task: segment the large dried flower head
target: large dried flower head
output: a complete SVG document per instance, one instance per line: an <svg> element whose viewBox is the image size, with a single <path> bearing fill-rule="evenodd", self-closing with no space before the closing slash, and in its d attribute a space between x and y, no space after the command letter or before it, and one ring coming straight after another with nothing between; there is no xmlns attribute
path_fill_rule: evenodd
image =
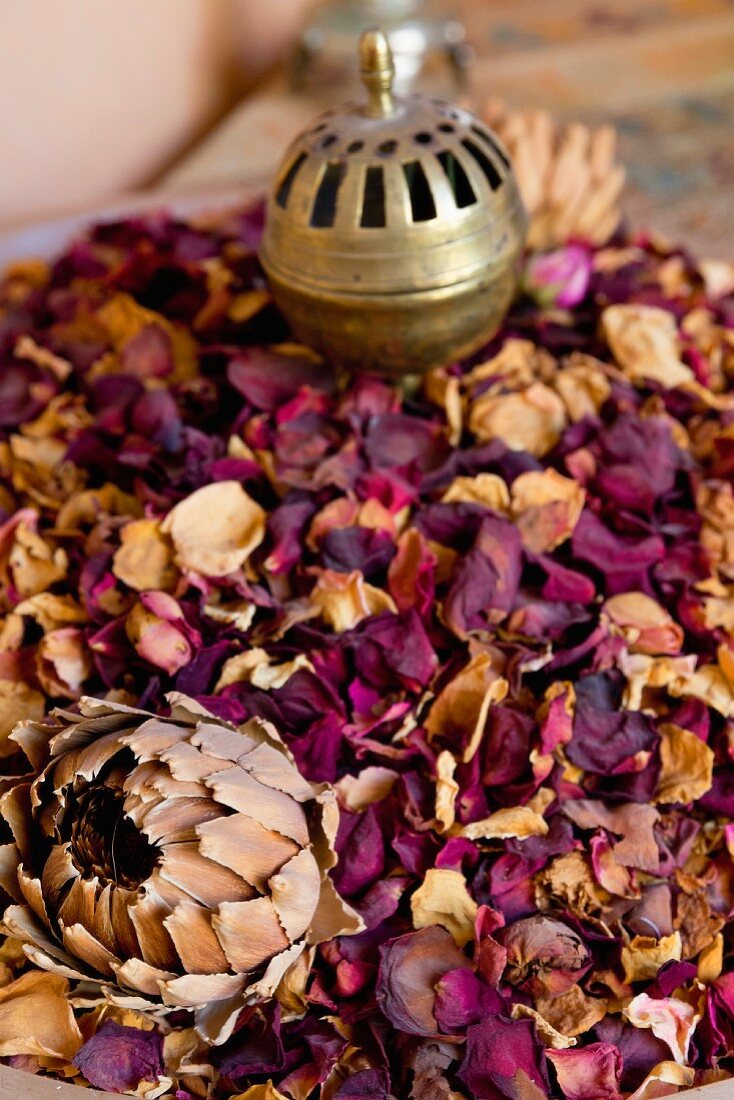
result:
<svg viewBox="0 0 734 1100"><path fill-rule="evenodd" d="M243 1005L269 997L307 947L335 935L358 931L361 920L339 899L326 872L336 861L333 846L338 817L334 792L326 785L311 785L301 775L272 725L255 718L239 729L218 719L184 696L171 696L172 714L166 718L92 699L81 700L81 716L57 711L55 727L29 721L14 732L35 767L35 776L8 789L0 804L15 841L3 850L2 885L17 902L5 911L5 928L24 941L27 955L41 968L98 983L101 993L114 1003L158 1011L193 1009L200 1034L213 1043L226 1040Z"/></svg>
<svg viewBox="0 0 734 1100"><path fill-rule="evenodd" d="M619 198L625 181L625 170L616 160L616 134L611 126L605 125L592 130L578 122L560 123L545 110L510 110L501 100L493 98L484 105L484 116L499 135L509 151L521 194L530 219L527 244L531 249L549 249L579 237L598 246L609 240L620 222Z"/></svg>

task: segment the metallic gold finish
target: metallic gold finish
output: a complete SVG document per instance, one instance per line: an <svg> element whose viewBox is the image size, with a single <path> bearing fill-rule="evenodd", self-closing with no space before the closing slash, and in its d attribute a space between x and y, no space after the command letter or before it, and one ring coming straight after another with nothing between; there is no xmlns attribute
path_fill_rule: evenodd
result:
<svg viewBox="0 0 734 1100"><path fill-rule="evenodd" d="M289 147L269 201L261 257L276 300L298 338L340 366L392 375L421 372L473 353L493 335L506 313L516 285L516 263L525 236L526 218L507 155L496 137L469 112L425 96L392 96L392 59L386 37L378 31L367 31L360 44L360 62L369 100L327 112Z"/></svg>

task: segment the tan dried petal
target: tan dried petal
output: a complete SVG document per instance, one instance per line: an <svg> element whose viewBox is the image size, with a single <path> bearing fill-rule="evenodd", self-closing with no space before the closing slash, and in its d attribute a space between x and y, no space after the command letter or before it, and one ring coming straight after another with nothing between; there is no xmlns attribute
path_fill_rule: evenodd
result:
<svg viewBox="0 0 734 1100"><path fill-rule="evenodd" d="M87 622L88 617L84 609L69 595L59 595L49 592L43 592L22 601L15 607L15 614L19 616L27 616L35 620L45 633L54 630L58 627Z"/></svg>
<svg viewBox="0 0 734 1100"><path fill-rule="evenodd" d="M599 885L595 877L588 857L578 850L554 858L545 870L535 877L536 900L540 909L567 909L578 916L597 916L605 910L611 898L608 892Z"/></svg>
<svg viewBox="0 0 734 1100"><path fill-rule="evenodd" d="M512 109L494 97L485 104L484 115L508 148L524 203L530 215L528 245L533 249L547 249L566 243L569 239L582 237L597 245L610 239L620 221L619 197L624 183L624 170L615 162L616 134L611 126L603 126L593 130L574 122L558 122L546 111L534 109Z"/></svg>
<svg viewBox="0 0 734 1100"><path fill-rule="evenodd" d="M58 581L65 577L68 567L68 558L63 548L54 548L38 534L25 521L21 521L15 529L15 538L9 554L8 565L12 574L14 586L21 597L29 597L45 590Z"/></svg>
<svg viewBox="0 0 734 1100"><path fill-rule="evenodd" d="M198 371L197 346L188 329L181 325L168 321L161 313L145 308L130 295L118 292L96 311L96 320L104 326L116 351L122 351L126 344L143 330L152 325L164 332L170 341L174 362L174 371L166 377L168 383L195 377ZM109 364L101 360L92 367L92 373L96 374L119 370L118 357L112 356Z"/></svg>
<svg viewBox="0 0 734 1100"><path fill-rule="evenodd" d="M30 971L0 990L0 1057L25 1054L70 1060L79 1049L83 1040L67 997L69 985L65 978L39 971Z"/></svg>
<svg viewBox="0 0 734 1100"><path fill-rule="evenodd" d="M680 933L676 931L669 935L658 939L648 936L636 936L627 944L623 945L621 952L621 961L624 971L626 983L654 980L662 966L671 961L681 961L682 946Z"/></svg>
<svg viewBox="0 0 734 1100"><path fill-rule="evenodd" d="M224 576L239 569L262 541L265 533L265 512L236 481L214 482L197 490L174 507L165 518L161 526L162 532L171 536L174 544L177 564L183 569L201 573L208 576Z"/></svg>
<svg viewBox="0 0 734 1100"><path fill-rule="evenodd" d="M526 451L537 457L543 456L556 445L566 424L565 408L560 398L552 389L540 382L535 382L522 392L482 396L473 401L470 407L468 427L480 442L489 442L494 439L500 439L512 450Z"/></svg>
<svg viewBox="0 0 734 1100"><path fill-rule="evenodd" d="M553 385L564 403L569 419L575 423L588 416L595 417L611 393L611 386L601 368L602 364L591 356L576 352L563 362L562 366L553 379Z"/></svg>
<svg viewBox="0 0 734 1100"><path fill-rule="evenodd" d="M331 570L323 570L310 594L310 601L317 608L325 622L338 634L351 629L368 616L389 612L397 613L397 608L391 596L383 590L368 584L360 571L356 570L350 573L342 573Z"/></svg>
<svg viewBox="0 0 734 1100"><path fill-rule="evenodd" d="M724 959L724 939L721 932L717 932L713 939L700 951L697 962L697 980L704 984L709 984L716 980L722 974Z"/></svg>
<svg viewBox="0 0 734 1100"><path fill-rule="evenodd" d="M434 701L424 723L429 739L440 737L444 740L457 741L463 748L463 761L471 761L480 743L490 706L495 702L501 702L510 686L497 672L489 653L479 653L449 682Z"/></svg>
<svg viewBox="0 0 734 1100"><path fill-rule="evenodd" d="M524 547L534 553L549 552L571 537L582 512L585 501L585 491L575 480L564 477L552 468L541 471L529 471L519 475L512 484L511 495L511 510Z"/></svg>
<svg viewBox="0 0 734 1100"><path fill-rule="evenodd" d="M530 837L547 835L549 827L543 816L526 805L500 809L488 817L464 826L461 835L471 840L487 840L512 838L523 839Z"/></svg>
<svg viewBox="0 0 734 1100"><path fill-rule="evenodd" d="M637 1089L629 1095L628 1100L657 1100L660 1096L671 1095L668 1086L673 1086L676 1095L680 1088L689 1088L694 1085L696 1078L696 1071L691 1067L684 1066L671 1061L664 1061L659 1063L650 1071Z"/></svg>
<svg viewBox="0 0 734 1100"><path fill-rule="evenodd" d="M727 666L731 659L726 657L727 650L723 645L718 652L718 663L702 665L694 671L686 672L674 679L667 685L669 693L675 697L694 697L716 710L726 718L734 716L734 676Z"/></svg>
<svg viewBox="0 0 734 1100"><path fill-rule="evenodd" d="M56 519L56 529L65 533L73 533L80 529L93 526L101 519L108 516L138 516L142 514L142 506L135 496L125 493L117 486L111 483L106 483L98 488L85 490L74 494L62 504Z"/></svg>
<svg viewBox="0 0 734 1100"><path fill-rule="evenodd" d="M121 544L113 558L112 571L119 579L136 591L157 590L169 592L174 588L179 575L173 563L173 550L170 540L162 533L160 521L152 519L138 519L126 524L120 531Z"/></svg>
<svg viewBox="0 0 734 1100"><path fill-rule="evenodd" d="M555 1029L565 1035L573 1037L586 1033L606 1016L608 1004L606 999L588 996L578 983L556 997L536 997L536 1007Z"/></svg>
<svg viewBox="0 0 734 1100"><path fill-rule="evenodd" d="M576 1045L577 1040L560 1032L537 1010L520 1003L516 1003L512 1007L511 1015L512 1019L529 1019L534 1021L536 1028L537 1035L544 1047L552 1049L567 1049Z"/></svg>
<svg viewBox="0 0 734 1100"><path fill-rule="evenodd" d="M91 675L93 665L83 632L73 627L64 627L46 634L38 643L36 656L38 679L49 696L73 699L79 698L84 683Z"/></svg>
<svg viewBox="0 0 734 1100"><path fill-rule="evenodd" d="M45 699L43 694L22 681L0 680L0 757L10 756L19 750L16 742L7 740L18 722L25 721L40 721L45 713Z"/></svg>
<svg viewBox="0 0 734 1100"><path fill-rule="evenodd" d="M634 591L616 595L607 600L604 605L604 612L626 638L631 653L662 654L676 655L680 650L684 637L684 632L663 607L650 597L640 591Z"/></svg>
<svg viewBox="0 0 734 1100"><path fill-rule="evenodd" d="M495 392L500 388L521 389L539 379L544 380L553 376L556 368L555 360L547 350L527 340L511 337L504 341L502 348L496 355L473 368L462 380L463 387L470 390L478 383L490 380L489 394Z"/></svg>
<svg viewBox="0 0 734 1100"><path fill-rule="evenodd" d="M499 475L488 473L482 473L473 477L456 477L441 498L443 503L473 503L480 504L496 512L505 513L509 511L510 501L510 494L506 483Z"/></svg>
<svg viewBox="0 0 734 1100"><path fill-rule="evenodd" d="M474 928L478 906L469 893L463 875L451 870L434 868L427 871L423 882L411 897L411 906L414 928L419 929L433 925L440 925L448 930L460 948L474 938Z"/></svg>
<svg viewBox="0 0 734 1100"><path fill-rule="evenodd" d="M424 394L428 401L444 410L448 428L448 442L455 447L460 442L463 426L463 409L461 397L461 385L459 379L448 374L445 368L435 368L426 374L424 381Z"/></svg>
<svg viewBox="0 0 734 1100"><path fill-rule="evenodd" d="M273 1084L270 1079L264 1084L257 1084L251 1086L244 1092L232 1097L232 1100L288 1100Z"/></svg>
<svg viewBox="0 0 734 1100"><path fill-rule="evenodd" d="M456 811L455 802L460 789L454 776L457 765L457 759L447 749L438 754L436 762L436 769L437 777L436 782L435 815L437 823L436 829L440 832L446 832L454 826Z"/></svg>
<svg viewBox="0 0 734 1100"><path fill-rule="evenodd" d="M695 380L694 372L683 363L680 357L678 334L675 318L670 312L655 306L631 304L618 304L606 308L602 314L601 323L604 336L617 362L627 377L637 385L653 381L667 388L673 388Z"/></svg>
<svg viewBox="0 0 734 1100"><path fill-rule="evenodd" d="M661 768L653 801L661 803L691 803L704 795L711 787L713 780L714 754L712 749L693 732L671 723L666 723L659 726Z"/></svg>
<svg viewBox="0 0 734 1100"><path fill-rule="evenodd" d="M362 769L357 776L345 775L334 785L341 802L350 812L360 812L365 809L371 804L381 801L387 797L399 777L399 773L387 767L373 765Z"/></svg>

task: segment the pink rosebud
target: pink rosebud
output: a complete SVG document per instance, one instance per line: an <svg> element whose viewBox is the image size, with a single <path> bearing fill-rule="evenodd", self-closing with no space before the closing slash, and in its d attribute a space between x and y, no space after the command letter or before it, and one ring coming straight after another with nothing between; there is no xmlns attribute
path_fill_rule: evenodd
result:
<svg viewBox="0 0 734 1100"><path fill-rule="evenodd" d="M561 249L531 257L526 267L524 279L525 290L535 301L544 306L554 305L564 308L572 308L582 301L587 292L591 273L591 258L589 253L584 247L577 245L569 245Z"/></svg>

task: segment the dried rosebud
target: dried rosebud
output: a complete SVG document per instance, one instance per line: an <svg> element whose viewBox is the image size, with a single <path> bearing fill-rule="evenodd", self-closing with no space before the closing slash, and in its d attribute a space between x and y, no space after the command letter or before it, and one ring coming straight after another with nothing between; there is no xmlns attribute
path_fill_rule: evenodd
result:
<svg viewBox="0 0 734 1100"><path fill-rule="evenodd" d="M326 872L336 861L333 845L338 816L333 790L304 780L272 725L255 718L239 729L217 719L185 696L171 696L172 716L168 718L87 698L80 702L81 717L57 711L55 725L25 724L14 735L22 744L48 743L48 759L32 782L16 783L0 801L0 808L15 838L14 859L6 857L2 885L17 902L4 913L5 927L24 942L26 953L38 967L100 984L110 1000L123 1003L132 996L157 1003L160 1010L192 1009L200 1035L214 1043L226 1040L243 1005L271 996L281 979L309 945L360 929L360 919L339 899Z"/></svg>
<svg viewBox="0 0 734 1100"><path fill-rule="evenodd" d="M536 916L517 921L504 930L499 937L508 953L506 976L508 981L535 995L553 995L563 993L577 983L590 964L591 958L589 951L577 933L560 921L544 916Z"/></svg>
<svg viewBox="0 0 734 1100"><path fill-rule="evenodd" d="M592 269L591 254L587 249L579 245L569 245L553 252L534 254L526 265L523 282L526 291L539 305L572 308L580 303L587 293Z"/></svg>

